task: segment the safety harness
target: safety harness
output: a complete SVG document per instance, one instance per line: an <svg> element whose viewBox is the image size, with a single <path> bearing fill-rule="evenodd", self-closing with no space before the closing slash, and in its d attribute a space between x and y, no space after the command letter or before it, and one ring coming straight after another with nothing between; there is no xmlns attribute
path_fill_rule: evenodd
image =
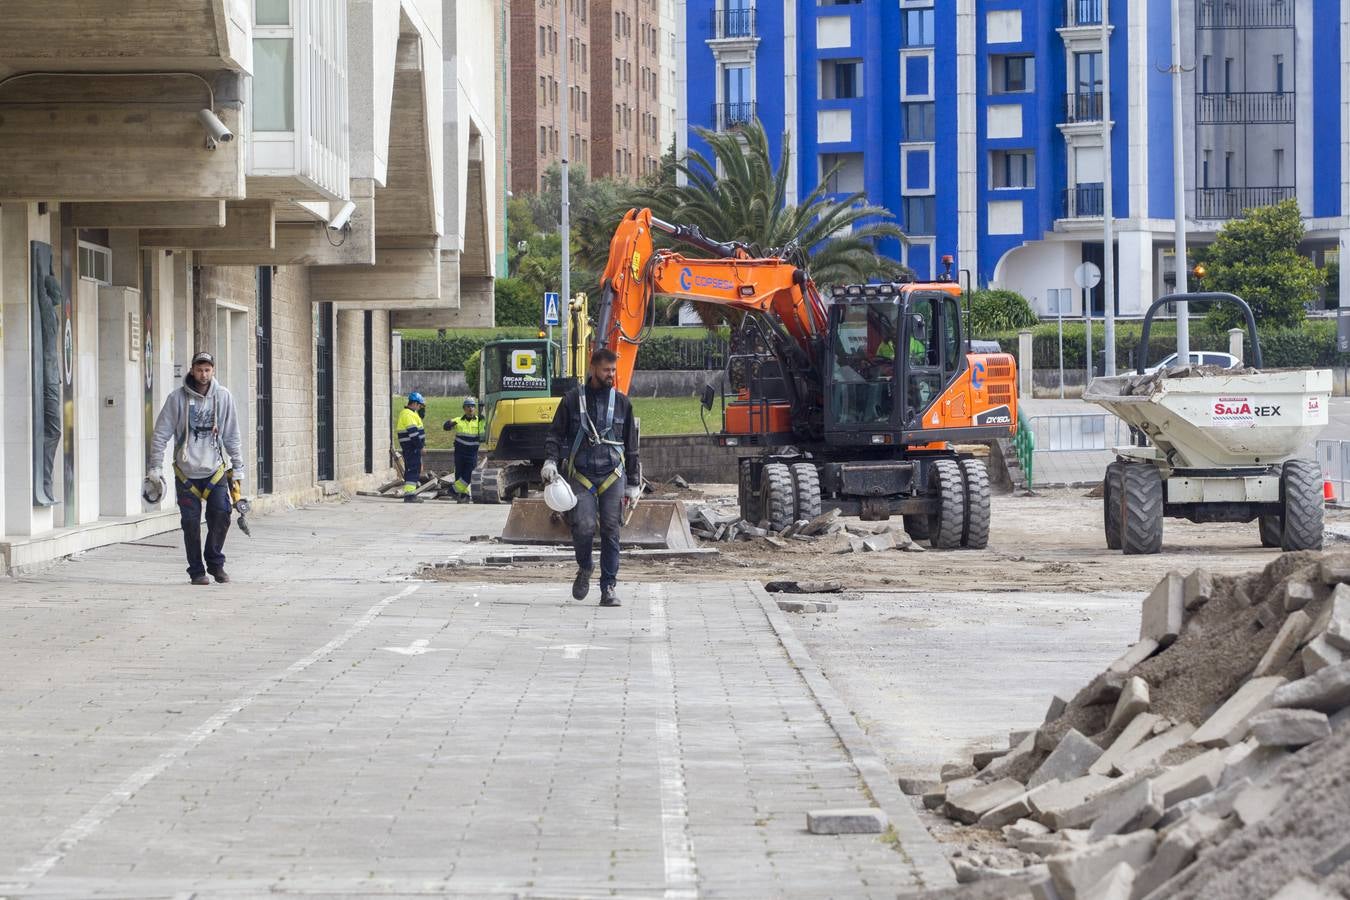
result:
<svg viewBox="0 0 1350 900"><path fill-rule="evenodd" d="M204 489L199 488L183 473L176 459L173 465L176 478L186 486L192 494L205 504L215 488L228 472L224 461L226 455L219 436L218 403L212 395L212 437L216 444L217 452L223 461L211 476L207 485ZM183 432L176 445L175 456L189 438L191 414L189 411L184 417Z"/></svg>
<svg viewBox="0 0 1350 900"><path fill-rule="evenodd" d="M616 389L610 388L602 422L604 427L598 429L588 412L584 385L579 391L579 402L580 422L567 464L568 474L592 494L599 496L624 477L625 457L623 442L614 439L613 426ZM584 438L592 448L602 445L616 447L619 455L619 465L598 485L576 470L575 460Z"/></svg>

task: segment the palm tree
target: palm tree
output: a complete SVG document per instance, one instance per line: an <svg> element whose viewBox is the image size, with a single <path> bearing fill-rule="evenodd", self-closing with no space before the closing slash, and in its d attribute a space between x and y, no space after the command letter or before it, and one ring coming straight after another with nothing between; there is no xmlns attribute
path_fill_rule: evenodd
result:
<svg viewBox="0 0 1350 900"><path fill-rule="evenodd" d="M857 282L900 275L908 271L902 264L878 254L876 243L890 237L904 242L907 238L887 208L868 203L865 192L856 192L840 199L829 199L827 187L839 167L826 174L816 188L796 206L786 203L790 154L785 140L780 164L774 167L765 130L757 120L730 132L695 131L711 148L713 160L694 150L673 166L686 177L686 184L641 185L628 196L629 206L649 207L658 218L686 225L696 225L704 234L721 241L739 241L750 245L756 255L780 255L799 261L819 284ZM697 255L690 247L680 251Z"/></svg>

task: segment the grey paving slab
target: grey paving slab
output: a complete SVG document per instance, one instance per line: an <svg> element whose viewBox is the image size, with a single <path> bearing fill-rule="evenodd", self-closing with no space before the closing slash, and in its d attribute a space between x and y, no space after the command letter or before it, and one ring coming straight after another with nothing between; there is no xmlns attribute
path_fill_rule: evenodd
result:
<svg viewBox="0 0 1350 900"><path fill-rule="evenodd" d="M331 896L820 896L884 896L945 878L926 833L900 829L898 846L875 836L811 836L804 831L806 809L867 806L877 794L877 760L771 602L742 584L624 584L624 608L605 610L571 601L566 586L407 582L417 561L442 558L503 511L359 502L260 518L253 543L231 540L233 585L188 587L176 545L163 540L97 550L38 576L0 582L0 673L7 701L0 709L0 822L0 894L7 896L246 896L289 892Z"/></svg>

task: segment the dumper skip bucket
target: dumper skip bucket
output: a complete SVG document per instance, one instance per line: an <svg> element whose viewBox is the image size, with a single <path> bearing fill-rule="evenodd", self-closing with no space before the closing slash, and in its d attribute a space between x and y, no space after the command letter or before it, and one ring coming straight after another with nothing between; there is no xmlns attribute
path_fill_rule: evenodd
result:
<svg viewBox="0 0 1350 900"><path fill-rule="evenodd" d="M621 528L620 541L622 546L632 548L681 550L698 548L689 528L685 507L680 500L642 500L634 510L631 520ZM501 538L503 542L525 544L554 544L569 545L573 542L566 514L556 513L549 509L541 498L518 498L513 501Z"/></svg>

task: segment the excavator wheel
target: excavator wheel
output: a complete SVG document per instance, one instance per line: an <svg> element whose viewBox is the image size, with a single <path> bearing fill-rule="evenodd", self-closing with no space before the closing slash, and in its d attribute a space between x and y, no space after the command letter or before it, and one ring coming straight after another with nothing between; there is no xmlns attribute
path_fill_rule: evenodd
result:
<svg viewBox="0 0 1350 900"><path fill-rule="evenodd" d="M1125 464L1121 471L1120 512L1121 530L1121 548L1124 554L1155 554L1161 551L1164 516L1164 488L1160 472L1153 465L1145 463Z"/></svg>
<svg viewBox="0 0 1350 900"><path fill-rule="evenodd" d="M772 531L782 531L795 521L795 491L791 471L786 463L767 463L763 466L761 480L761 495L764 507L764 514Z"/></svg>
<svg viewBox="0 0 1350 900"><path fill-rule="evenodd" d="M738 464L738 498L741 516L746 522L759 523L764 517L764 511L762 501L755 496L753 480L753 468L749 459L739 459Z"/></svg>
<svg viewBox="0 0 1350 900"><path fill-rule="evenodd" d="M1283 507L1283 527L1280 544L1281 548L1286 551L1321 549L1323 545L1323 530L1324 506L1321 471L1317 463L1301 459L1291 459L1284 463L1280 481L1280 491Z"/></svg>
<svg viewBox="0 0 1350 900"><path fill-rule="evenodd" d="M981 460L970 458L960 460L965 486L966 516L961 545L969 549L982 549L987 548L991 518L991 492L987 469Z"/></svg>
<svg viewBox="0 0 1350 900"><path fill-rule="evenodd" d="M1281 546L1283 531L1283 521L1281 515L1264 515L1259 517L1258 524L1261 546L1267 548L1277 548Z"/></svg>
<svg viewBox="0 0 1350 900"><path fill-rule="evenodd" d="M906 533L915 541L928 541L930 537L928 525L928 517L924 515L903 515L903 526Z"/></svg>
<svg viewBox="0 0 1350 900"><path fill-rule="evenodd" d="M1109 464L1105 472L1103 483L1103 525L1108 549L1121 550L1121 511L1120 500L1122 488L1122 470L1125 464L1117 460Z"/></svg>
<svg viewBox="0 0 1350 900"><path fill-rule="evenodd" d="M929 491L937 499L938 509L927 518L931 546L937 549L955 549L961 546L966 522L966 491L961 466L956 459L937 459L929 467Z"/></svg>
<svg viewBox="0 0 1350 900"><path fill-rule="evenodd" d="M796 519L813 519L822 513L822 502L818 471L813 463L797 463L790 466L795 489Z"/></svg>

